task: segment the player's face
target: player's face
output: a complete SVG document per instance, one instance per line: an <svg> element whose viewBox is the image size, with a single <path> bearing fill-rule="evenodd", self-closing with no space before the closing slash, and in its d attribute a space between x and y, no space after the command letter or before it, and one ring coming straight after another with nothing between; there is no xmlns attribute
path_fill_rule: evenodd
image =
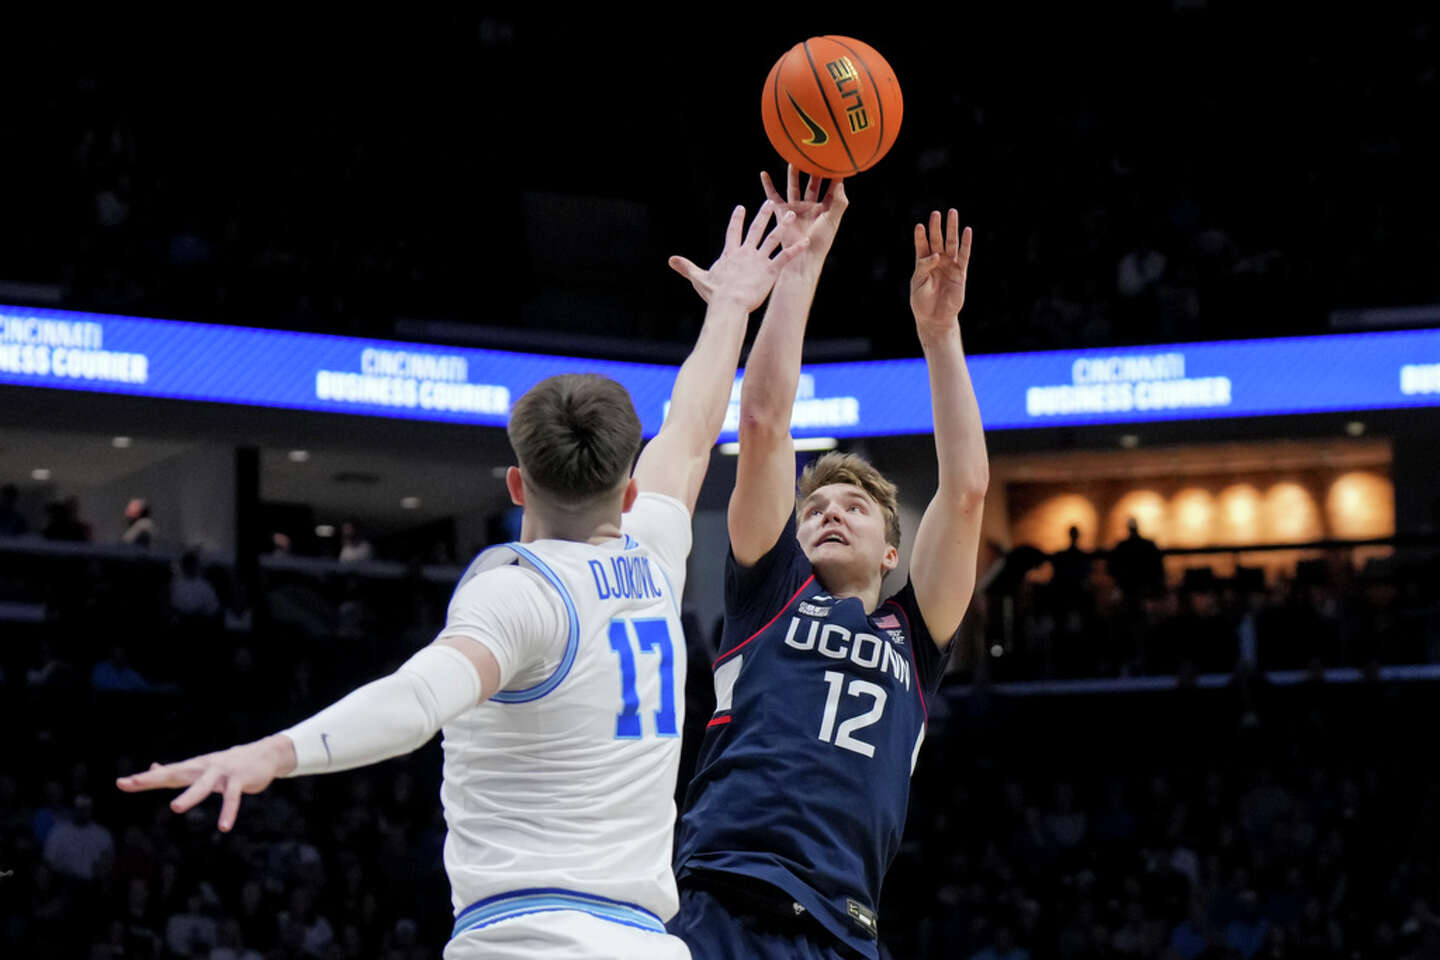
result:
<svg viewBox="0 0 1440 960"><path fill-rule="evenodd" d="M860 486L836 483L823 486L814 491L802 504L797 533L802 548L824 583L867 581L871 578L879 579L897 564L898 553L885 539L886 522L883 508Z"/></svg>

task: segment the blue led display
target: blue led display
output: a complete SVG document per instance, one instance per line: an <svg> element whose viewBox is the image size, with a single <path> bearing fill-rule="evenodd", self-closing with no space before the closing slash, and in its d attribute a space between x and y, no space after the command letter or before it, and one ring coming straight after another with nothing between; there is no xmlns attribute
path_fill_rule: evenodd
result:
<svg viewBox="0 0 1440 960"><path fill-rule="evenodd" d="M503 427L513 401L538 380L561 372L593 372L613 377L630 390L648 437L661 424L677 367L27 308L0 307L0 383L29 386ZM969 365L988 430L1432 406L1440 405L1440 330L1426 330L1089 350L972 356ZM793 418L796 436L856 436L930 432L929 380L922 360L906 360L806 365ZM738 415L738 379L724 436L733 439Z"/></svg>

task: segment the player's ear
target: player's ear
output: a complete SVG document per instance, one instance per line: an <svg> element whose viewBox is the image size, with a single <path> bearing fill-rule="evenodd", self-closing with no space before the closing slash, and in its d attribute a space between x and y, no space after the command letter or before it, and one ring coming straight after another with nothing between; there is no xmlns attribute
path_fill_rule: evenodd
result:
<svg viewBox="0 0 1440 960"><path fill-rule="evenodd" d="M887 574L894 570L898 566L899 558L899 553L897 548L893 545L887 544L882 559L882 575Z"/></svg>
<svg viewBox="0 0 1440 960"><path fill-rule="evenodd" d="M633 476L628 481L625 487L622 503L622 513L630 511L639 493L638 483Z"/></svg>
<svg viewBox="0 0 1440 960"><path fill-rule="evenodd" d="M519 468L511 465L506 471L506 486L513 504L524 507L525 503L525 498L523 476Z"/></svg>

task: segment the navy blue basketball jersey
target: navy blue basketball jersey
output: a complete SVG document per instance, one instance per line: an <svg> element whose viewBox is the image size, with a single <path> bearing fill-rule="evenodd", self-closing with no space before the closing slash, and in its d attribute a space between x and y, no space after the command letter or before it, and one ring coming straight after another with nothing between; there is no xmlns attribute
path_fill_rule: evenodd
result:
<svg viewBox="0 0 1440 960"><path fill-rule="evenodd" d="M727 558L724 631L714 666L717 708L709 723L678 834L677 873L680 880L718 873L758 879L782 891L842 941L867 956L877 957L878 901L882 879L899 847L908 804L909 780L924 735L928 698L937 690L946 660L923 624L910 583L867 616L859 598L834 599L820 584L798 541L793 517L771 551L748 570Z"/></svg>

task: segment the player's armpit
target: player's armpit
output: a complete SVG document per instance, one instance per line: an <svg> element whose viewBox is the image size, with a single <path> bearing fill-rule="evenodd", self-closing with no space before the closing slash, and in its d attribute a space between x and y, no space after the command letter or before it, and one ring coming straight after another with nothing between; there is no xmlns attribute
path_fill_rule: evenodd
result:
<svg viewBox="0 0 1440 960"><path fill-rule="evenodd" d="M928 506L920 525L910 563L910 577L914 587L916 603L935 644L943 650L955 635L970 603L975 588L980 534L984 505L984 491L979 490L951 499L938 496Z"/></svg>

